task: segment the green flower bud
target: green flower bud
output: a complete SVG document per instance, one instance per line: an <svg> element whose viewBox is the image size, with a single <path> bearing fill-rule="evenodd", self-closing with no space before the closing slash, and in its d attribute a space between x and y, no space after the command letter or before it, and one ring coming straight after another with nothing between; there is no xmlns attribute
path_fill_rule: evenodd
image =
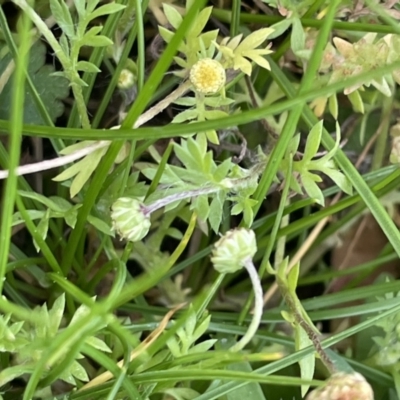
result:
<svg viewBox="0 0 400 400"><path fill-rule="evenodd" d="M200 60L191 67L190 74L190 80L194 87L196 91L205 94L214 94L220 91L225 84L226 80L226 73L224 68L221 63L215 60L209 58L205 58Z"/></svg>
<svg viewBox="0 0 400 400"><path fill-rule="evenodd" d="M138 241L146 236L150 228L151 224L149 216L144 211L145 207L143 203L137 199L124 197L114 202L111 208L111 217L113 225L113 229L117 232L121 239L125 239L132 242Z"/></svg>
<svg viewBox="0 0 400 400"><path fill-rule="evenodd" d="M136 79L134 73L127 69L122 69L122 70L119 77L117 85L119 89L129 89L133 87L135 83Z"/></svg>
<svg viewBox="0 0 400 400"><path fill-rule="evenodd" d="M215 246L212 252L211 260L215 269L221 273L232 273L242 268L247 260L253 257L257 250L256 240L254 231L243 228L237 228L229 231L215 243Z"/></svg>
<svg viewBox="0 0 400 400"><path fill-rule="evenodd" d="M325 386L316 389L307 395L306 400L374 400L374 395L371 387L369 384L361 374L357 373L348 374L344 373L334 373L327 381Z"/></svg>

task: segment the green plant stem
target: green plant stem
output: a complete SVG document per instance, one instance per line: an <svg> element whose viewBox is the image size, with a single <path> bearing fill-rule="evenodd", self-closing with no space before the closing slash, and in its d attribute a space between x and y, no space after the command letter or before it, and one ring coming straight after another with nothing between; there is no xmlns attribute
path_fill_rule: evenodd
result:
<svg viewBox="0 0 400 400"><path fill-rule="evenodd" d="M0 234L0 293L2 292L6 271L11 239L12 219L17 191L18 178L15 171L19 163L21 146L25 89L25 81L26 77L25 72L28 62L31 39L29 33L31 26L30 21L24 15L22 18L22 26L20 34L20 39L19 56L16 60L16 67L13 82L13 89L10 126L9 143L9 165L10 173L5 185L3 200L1 217Z"/></svg>
<svg viewBox="0 0 400 400"><path fill-rule="evenodd" d="M275 269L277 269L284 259L285 255L286 236L282 236L277 240L276 245L276 250L275 254L274 265ZM282 216L280 227L280 229L282 229L289 225L289 220L290 214L285 214L287 215ZM290 201L288 197L286 197L286 202L285 200L284 206L289 206L290 202ZM285 179L290 180L288 177Z"/></svg>
<svg viewBox="0 0 400 400"><path fill-rule="evenodd" d="M240 17L241 13L241 0L233 0L232 9L231 19L230 24L230 36L233 37L237 35L239 30Z"/></svg>
<svg viewBox="0 0 400 400"><path fill-rule="evenodd" d="M143 14L142 9L142 0L135 0L136 6L136 14L138 17L136 18L137 30L137 45L138 49L137 66L137 82L138 92L140 92L143 87L144 83L145 67L145 44L144 29L143 18L141 18L142 14Z"/></svg>
<svg viewBox="0 0 400 400"><path fill-rule="evenodd" d="M303 329L312 343L321 360L328 370L330 374L337 372L335 365L322 346L319 336L312 326L305 319L302 314L302 306L298 307L299 300L293 296L287 285L279 276L279 274L276 275L276 280L280 290L281 294L297 324Z"/></svg>
<svg viewBox="0 0 400 400"><path fill-rule="evenodd" d="M80 78L71 61L65 53L55 37L47 25L35 11L27 2L26 0L12 0L16 5L20 7L33 23L49 44L62 65L65 73L70 81L71 86L81 119L82 127L86 129L90 129L90 124L84 99L81 86L79 82Z"/></svg>
<svg viewBox="0 0 400 400"><path fill-rule="evenodd" d="M388 97L383 98L382 117L381 123L379 127L379 134L376 142L372 161L371 170L376 170L380 168L384 163L385 158L387 155L387 149L389 134L390 125L393 108L394 97L392 96Z"/></svg>
<svg viewBox="0 0 400 400"><path fill-rule="evenodd" d="M249 343L256 333L260 324L262 316L263 310L263 293L261 283L256 269L251 259L250 258L245 261L244 266L249 274L252 284L254 293L255 303L253 316L251 322L245 335L234 345L228 350L232 352L236 352L241 350Z"/></svg>

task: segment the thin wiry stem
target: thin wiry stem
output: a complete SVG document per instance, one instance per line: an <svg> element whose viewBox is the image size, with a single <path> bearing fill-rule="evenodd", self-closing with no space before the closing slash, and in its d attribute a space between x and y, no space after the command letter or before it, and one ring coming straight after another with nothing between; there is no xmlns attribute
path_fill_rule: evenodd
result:
<svg viewBox="0 0 400 400"><path fill-rule="evenodd" d="M254 292L255 303L252 320L245 335L234 345L228 350L235 352L242 350L251 340L253 338L257 331L261 321L263 310L263 293L261 283L256 269L251 259L249 257L245 262L244 266L249 274L252 284Z"/></svg>

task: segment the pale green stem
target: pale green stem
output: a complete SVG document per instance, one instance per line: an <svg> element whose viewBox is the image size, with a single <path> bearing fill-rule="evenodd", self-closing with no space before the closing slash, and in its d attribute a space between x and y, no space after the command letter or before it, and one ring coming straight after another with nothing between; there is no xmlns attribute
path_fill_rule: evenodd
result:
<svg viewBox="0 0 400 400"><path fill-rule="evenodd" d="M232 352L236 352L242 350L252 339L255 335L259 327L261 321L263 310L263 293L261 283L256 269L250 257L245 261L244 265L250 277L252 284L254 292L255 303L252 321L251 322L245 335L234 345L228 350Z"/></svg>
<svg viewBox="0 0 400 400"><path fill-rule="evenodd" d="M85 130L90 128L90 124L84 99L81 86L79 82L79 75L75 69L74 69L70 59L65 53L55 37L47 25L29 4L24 0L13 0L13 2L23 10L46 40L49 44L62 65L63 69L71 83L71 86L81 120L82 126Z"/></svg>
<svg viewBox="0 0 400 400"><path fill-rule="evenodd" d="M276 271L282 262L284 258L285 254L286 236L283 236L277 240L275 255L274 262L274 267ZM280 227L282 229L288 225L290 216L289 214L282 216ZM285 204L287 207L290 203L290 202L289 198L287 198Z"/></svg>
<svg viewBox="0 0 400 400"><path fill-rule="evenodd" d="M393 108L394 96L393 94L390 98L385 97L383 101L382 115L382 119L380 124L378 128L379 132L373 155L371 170L376 170L382 167L386 159L387 150L390 127L391 117Z"/></svg>

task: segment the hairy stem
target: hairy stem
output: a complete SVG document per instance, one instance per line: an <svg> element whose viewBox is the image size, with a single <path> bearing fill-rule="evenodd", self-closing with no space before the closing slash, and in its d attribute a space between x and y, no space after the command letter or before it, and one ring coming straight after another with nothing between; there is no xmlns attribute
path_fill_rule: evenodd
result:
<svg viewBox="0 0 400 400"><path fill-rule="evenodd" d="M217 192L222 189L216 186L212 186L210 187L206 187L198 189L190 190L183 192L170 195L160 199L154 202L148 206L145 206L142 211L145 215L149 215L155 211L172 203L181 200L193 197L198 197L196 196L211 194Z"/></svg>
<svg viewBox="0 0 400 400"><path fill-rule="evenodd" d="M287 286L287 282L282 281L277 274L277 279L278 285L283 297L293 316L296 324L298 324L305 332L312 343L321 360L330 373L331 374L337 372L336 368L333 362L325 351L323 347L318 333L315 329L307 320L303 315L302 307L297 298L291 292Z"/></svg>

